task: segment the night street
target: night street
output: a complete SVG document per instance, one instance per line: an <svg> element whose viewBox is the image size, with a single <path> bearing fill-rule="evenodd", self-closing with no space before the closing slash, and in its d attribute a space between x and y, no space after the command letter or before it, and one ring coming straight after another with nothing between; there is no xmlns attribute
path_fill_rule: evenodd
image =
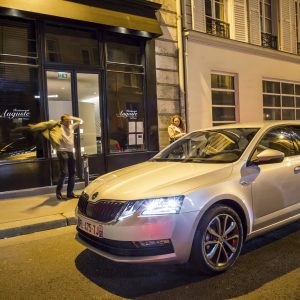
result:
<svg viewBox="0 0 300 300"><path fill-rule="evenodd" d="M298 222L248 242L245 246L242 254L234 267L222 275L211 277L190 274L184 267L171 265L137 265L119 264L108 261L87 250L74 240L75 227L71 226L3 240L0 241L1 254L0 266L1 276L0 281L1 299L118 299L122 298L155 299L230 299L238 297L245 299L300 299L300 223Z"/></svg>

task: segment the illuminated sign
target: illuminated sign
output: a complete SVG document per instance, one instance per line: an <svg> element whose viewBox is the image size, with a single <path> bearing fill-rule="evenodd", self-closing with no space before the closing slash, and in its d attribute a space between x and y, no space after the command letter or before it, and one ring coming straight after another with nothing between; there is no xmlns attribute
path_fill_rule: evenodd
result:
<svg viewBox="0 0 300 300"><path fill-rule="evenodd" d="M30 112L29 110L25 110L19 109L14 108L13 110L8 110L7 108L4 112L0 112L0 118L15 119L21 118L22 119L26 119L30 118Z"/></svg>
<svg viewBox="0 0 300 300"><path fill-rule="evenodd" d="M138 114L137 110L134 110L126 109L126 111L122 110L123 111L119 111L121 112L117 114L117 117L122 118L128 118L132 120L135 119L137 119Z"/></svg>
<svg viewBox="0 0 300 300"><path fill-rule="evenodd" d="M68 79L68 73L64 72L58 72L58 79Z"/></svg>

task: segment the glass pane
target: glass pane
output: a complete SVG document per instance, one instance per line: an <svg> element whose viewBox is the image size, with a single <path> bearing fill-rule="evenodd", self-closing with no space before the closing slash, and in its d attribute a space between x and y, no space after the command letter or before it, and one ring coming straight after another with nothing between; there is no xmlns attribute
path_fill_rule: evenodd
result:
<svg viewBox="0 0 300 300"><path fill-rule="evenodd" d="M286 96L282 96L282 106L285 107L294 107L294 97Z"/></svg>
<svg viewBox="0 0 300 300"><path fill-rule="evenodd" d="M137 74L123 73L107 72L107 97L109 121L109 148L111 153L123 151L137 151L145 149L144 140L144 113L143 80L143 76Z"/></svg>
<svg viewBox="0 0 300 300"><path fill-rule="evenodd" d="M274 95L263 95L263 105L266 107L279 107L281 106L280 101L280 96Z"/></svg>
<svg viewBox="0 0 300 300"><path fill-rule="evenodd" d="M264 120L281 120L281 114L280 109L266 109L262 110L264 111Z"/></svg>
<svg viewBox="0 0 300 300"><path fill-rule="evenodd" d="M56 26L48 25L46 28L46 57L47 61L52 62L57 62L69 64L97 65L99 65L99 57L98 44L95 32L91 31L87 31L76 29L72 29L65 27Z"/></svg>
<svg viewBox="0 0 300 300"><path fill-rule="evenodd" d="M271 19L271 5L265 3L265 7L264 5L265 11L265 18Z"/></svg>
<svg viewBox="0 0 300 300"><path fill-rule="evenodd" d="M265 19L265 25L264 32L267 33L272 34L272 21L268 19Z"/></svg>
<svg viewBox="0 0 300 300"><path fill-rule="evenodd" d="M280 83L278 82L267 81L263 81L263 92L268 93L273 93L280 94Z"/></svg>
<svg viewBox="0 0 300 300"><path fill-rule="evenodd" d="M295 93L296 95L300 95L300 85L295 85Z"/></svg>
<svg viewBox="0 0 300 300"><path fill-rule="evenodd" d="M78 102L79 104L79 117L85 121L80 127L80 140L81 152L90 155L100 153L102 153L102 144L101 123L100 114L99 95L99 91L98 74L82 74L78 73L77 76Z"/></svg>
<svg viewBox="0 0 300 300"><path fill-rule="evenodd" d="M295 155L295 149L293 141L291 140L291 136L290 132L283 129L273 129L267 133L259 143L258 149L259 148L268 148L280 151L284 153L286 157L287 156ZM264 147L259 147L262 146Z"/></svg>
<svg viewBox="0 0 300 300"><path fill-rule="evenodd" d="M293 109L283 109L282 112L282 120L294 120L295 118L295 110Z"/></svg>
<svg viewBox="0 0 300 300"><path fill-rule="evenodd" d="M212 11L211 4L211 0L205 0L205 10L206 16L208 16L212 17Z"/></svg>
<svg viewBox="0 0 300 300"><path fill-rule="evenodd" d="M222 20L224 20L224 5L221 3L216 2L215 5L215 19Z"/></svg>
<svg viewBox="0 0 300 300"><path fill-rule="evenodd" d="M212 108L213 116L213 121L235 121L235 108L219 107L214 107Z"/></svg>
<svg viewBox="0 0 300 300"><path fill-rule="evenodd" d="M300 120L300 110L296 110L296 120Z"/></svg>
<svg viewBox="0 0 300 300"><path fill-rule="evenodd" d="M142 53L141 48L139 43L135 43L129 44L129 42L127 42L108 41L106 44L107 50L107 59L109 62L113 62L124 63L141 65L142 63Z"/></svg>
<svg viewBox="0 0 300 300"><path fill-rule="evenodd" d="M63 114L67 114L72 115L72 105L71 82L71 73L65 72L47 71L47 86L48 102L49 116L49 120L59 120ZM53 148L52 151L52 155L54 156L57 154Z"/></svg>
<svg viewBox="0 0 300 300"><path fill-rule="evenodd" d="M41 135L29 131L22 127L32 123L36 123L40 122L40 110L41 102L39 98L38 73L38 69L33 67L1 64L0 67L0 160L15 160L30 159L44 156L43 149L43 140Z"/></svg>
<svg viewBox="0 0 300 300"><path fill-rule="evenodd" d="M300 97L296 97L296 107L300 108Z"/></svg>
<svg viewBox="0 0 300 300"><path fill-rule="evenodd" d="M284 83L280 84L282 85L282 94L294 94L294 84Z"/></svg>
<svg viewBox="0 0 300 300"><path fill-rule="evenodd" d="M212 74L211 77L211 87L214 88L227 89L234 90L234 78L233 76L223 75Z"/></svg>
<svg viewBox="0 0 300 300"><path fill-rule="evenodd" d="M213 91L212 92L212 104L215 105L235 105L235 93L233 92L214 91Z"/></svg>
<svg viewBox="0 0 300 300"><path fill-rule="evenodd" d="M33 57L37 57L36 49L36 45L35 28L33 23L27 22L17 22L4 18L0 20L0 53L8 55L15 55L14 60L19 58L15 56ZM3 56L1 59L5 59Z"/></svg>

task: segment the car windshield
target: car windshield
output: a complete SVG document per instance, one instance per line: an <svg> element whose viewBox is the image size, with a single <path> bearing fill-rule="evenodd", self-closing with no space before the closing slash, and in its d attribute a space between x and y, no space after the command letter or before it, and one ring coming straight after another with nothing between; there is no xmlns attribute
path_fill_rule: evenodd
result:
<svg viewBox="0 0 300 300"><path fill-rule="evenodd" d="M153 157L152 161L173 161L188 162L211 163L226 163L233 162L239 159L249 143L260 128L235 128L217 129L212 130L193 132L185 136L172 144Z"/></svg>

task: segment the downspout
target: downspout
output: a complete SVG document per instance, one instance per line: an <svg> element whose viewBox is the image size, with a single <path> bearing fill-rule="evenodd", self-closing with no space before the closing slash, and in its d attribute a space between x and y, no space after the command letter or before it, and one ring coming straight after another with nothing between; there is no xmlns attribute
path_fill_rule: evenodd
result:
<svg viewBox="0 0 300 300"><path fill-rule="evenodd" d="M183 34L183 24L182 20L184 19L182 12L184 11L184 7L185 1L183 0L176 0L177 25L178 52L178 64L179 82L179 86L180 92L179 90L180 102L180 109L181 115L183 118L185 122L186 128L187 133L188 131L188 125L187 112L186 89L185 91L186 85L185 60L185 37Z"/></svg>

